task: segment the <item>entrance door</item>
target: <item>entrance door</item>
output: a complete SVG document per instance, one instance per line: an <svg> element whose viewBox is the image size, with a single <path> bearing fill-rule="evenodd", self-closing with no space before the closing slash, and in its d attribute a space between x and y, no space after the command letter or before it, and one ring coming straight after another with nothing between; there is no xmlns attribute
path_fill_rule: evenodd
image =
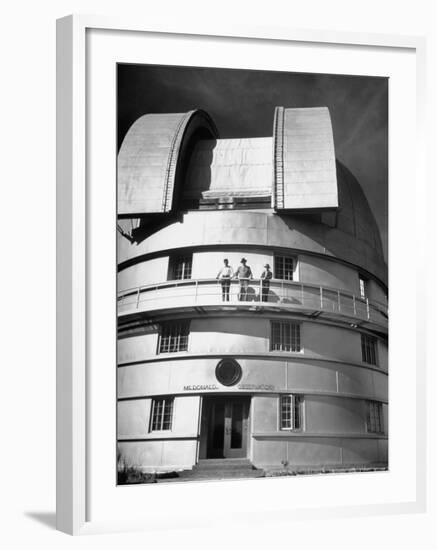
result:
<svg viewBox="0 0 437 550"><path fill-rule="evenodd" d="M211 398L205 403L206 407L205 413L208 417L207 424L208 428L207 441L207 458L241 458L246 457L247 447L248 418L249 410L250 398L244 397L225 397L223 398Z"/></svg>

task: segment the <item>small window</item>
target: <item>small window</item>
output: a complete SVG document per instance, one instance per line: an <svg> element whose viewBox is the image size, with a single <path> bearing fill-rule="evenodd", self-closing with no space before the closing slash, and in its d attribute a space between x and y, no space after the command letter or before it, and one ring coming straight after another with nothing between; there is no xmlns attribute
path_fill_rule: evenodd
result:
<svg viewBox="0 0 437 550"><path fill-rule="evenodd" d="M303 396L299 395L282 395L280 398L280 430L302 430L302 420Z"/></svg>
<svg viewBox="0 0 437 550"><path fill-rule="evenodd" d="M163 398L153 399L152 404L151 418L150 427L150 431L167 431L172 429L172 424L173 408L174 398Z"/></svg>
<svg viewBox="0 0 437 550"><path fill-rule="evenodd" d="M300 334L300 324L291 322L283 322L275 321L271 323L271 351L280 351L297 352L301 351Z"/></svg>
<svg viewBox="0 0 437 550"><path fill-rule="evenodd" d="M384 433L383 420L382 403L373 401L367 401L367 431L370 433Z"/></svg>
<svg viewBox="0 0 437 550"><path fill-rule="evenodd" d="M188 340L190 325L190 321L181 321L177 322L162 323L160 326L158 353L167 353L183 351L187 351L188 347Z"/></svg>
<svg viewBox="0 0 437 550"><path fill-rule="evenodd" d="M377 342L376 338L365 334L361 334L361 339L362 361L369 364L377 365Z"/></svg>
<svg viewBox="0 0 437 550"><path fill-rule="evenodd" d="M274 277L278 279L288 280L292 281L294 277L295 260L293 257L283 256L276 256L275 254L274 261Z"/></svg>
<svg viewBox="0 0 437 550"><path fill-rule="evenodd" d="M176 280L191 279L192 271L192 254L185 255L171 256L169 260L169 265L168 280Z"/></svg>
<svg viewBox="0 0 437 550"><path fill-rule="evenodd" d="M364 300L367 298L368 290L368 280L364 277L361 275L359 275L359 282L360 294L360 298Z"/></svg>

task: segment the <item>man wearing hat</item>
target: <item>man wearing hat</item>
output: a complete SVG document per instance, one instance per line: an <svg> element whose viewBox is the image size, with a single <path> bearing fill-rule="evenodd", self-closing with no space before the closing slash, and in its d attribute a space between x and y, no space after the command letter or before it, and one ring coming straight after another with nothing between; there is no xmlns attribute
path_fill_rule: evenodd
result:
<svg viewBox="0 0 437 550"><path fill-rule="evenodd" d="M270 271L270 267L268 263L264 265L264 270L260 277L261 281L261 299L264 303L268 301L268 295L269 291L270 281L272 278L272 272Z"/></svg>
<svg viewBox="0 0 437 550"><path fill-rule="evenodd" d="M249 282L249 280L253 277L251 269L247 264L247 260L243 257L241 260L241 264L238 268L236 272L234 277L238 279L240 283L240 287L239 298L240 301L247 301L247 293Z"/></svg>
<svg viewBox="0 0 437 550"><path fill-rule="evenodd" d="M220 282L222 286L222 301L229 301L229 293L231 281L231 277L232 277L234 273L232 268L229 264L228 259L223 259L224 265L216 277Z"/></svg>

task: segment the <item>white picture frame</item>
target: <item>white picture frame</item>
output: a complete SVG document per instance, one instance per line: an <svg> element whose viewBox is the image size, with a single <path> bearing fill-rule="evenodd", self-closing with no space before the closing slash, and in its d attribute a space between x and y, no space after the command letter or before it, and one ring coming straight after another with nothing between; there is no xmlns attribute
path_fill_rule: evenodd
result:
<svg viewBox="0 0 437 550"><path fill-rule="evenodd" d="M58 20L57 28L57 414L57 528L67 533L78 534L116 530L156 528L160 520L148 520L146 515L132 519L108 517L95 520L89 514L89 486L92 470L89 452L90 436L88 429L90 401L90 339L88 331L88 318L90 311L90 263L89 259L90 191L88 186L89 168L87 161L88 88L87 33L93 30L126 33L134 32L157 35L163 40L176 36L212 37L238 41L249 47L255 41L283 43L314 43L323 48L333 44L348 47L393 49L414 52L416 67L416 131L415 144L416 194L425 193L424 160L424 117L425 39L420 37L328 32L294 29L237 27L221 28L198 26L194 23L188 29L127 19L74 15ZM357 515L387 513L408 513L424 511L426 503L425 417L426 413L425 390L425 349L422 310L418 310L416 325L416 383L415 498L372 505L366 503L362 505L293 509L293 518L312 518L345 515ZM270 512L259 507L266 520L284 516L285 508ZM423 289L417 283L417 307L424 307ZM176 512L171 513L160 525L177 523ZM241 490L250 492L250 485L245 485ZM423 258L419 259L419 268L423 268ZM418 229L421 221L416 219Z"/></svg>

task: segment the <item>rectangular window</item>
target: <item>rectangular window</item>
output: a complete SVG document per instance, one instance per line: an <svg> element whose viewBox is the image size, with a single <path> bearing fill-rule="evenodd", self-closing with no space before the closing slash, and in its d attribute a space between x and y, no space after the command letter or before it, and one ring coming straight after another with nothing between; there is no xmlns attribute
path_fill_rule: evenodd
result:
<svg viewBox="0 0 437 550"><path fill-rule="evenodd" d="M282 395L280 398L280 430L302 430L302 418L303 396L299 395Z"/></svg>
<svg viewBox="0 0 437 550"><path fill-rule="evenodd" d="M192 269L192 254L185 255L171 256L169 260L169 267L168 280L176 280L191 279Z"/></svg>
<svg viewBox="0 0 437 550"><path fill-rule="evenodd" d="M378 402L372 401L367 401L367 431L370 433L384 433L383 422L382 404Z"/></svg>
<svg viewBox="0 0 437 550"><path fill-rule="evenodd" d="M153 399L152 404L151 418L150 427L150 431L158 431L171 430L172 426L173 406L174 398L159 398L157 399Z"/></svg>
<svg viewBox="0 0 437 550"><path fill-rule="evenodd" d="M292 322L275 321L271 323L271 351L286 351L297 352L301 351L300 334L300 324Z"/></svg>
<svg viewBox="0 0 437 550"><path fill-rule="evenodd" d="M187 351L188 347L188 340L190 325L190 321L180 321L176 322L161 323L160 327L158 353L165 353Z"/></svg>
<svg viewBox="0 0 437 550"><path fill-rule="evenodd" d="M278 279L289 280L293 280L293 277L295 265L295 259L291 257L283 256L278 256L274 255L274 277Z"/></svg>
<svg viewBox="0 0 437 550"><path fill-rule="evenodd" d="M367 298L367 279L360 275L359 276L359 280L360 294L360 298L364 300Z"/></svg>
<svg viewBox="0 0 437 550"><path fill-rule="evenodd" d="M362 361L373 365L377 365L377 340L373 337L365 334L361 334L361 339Z"/></svg>

